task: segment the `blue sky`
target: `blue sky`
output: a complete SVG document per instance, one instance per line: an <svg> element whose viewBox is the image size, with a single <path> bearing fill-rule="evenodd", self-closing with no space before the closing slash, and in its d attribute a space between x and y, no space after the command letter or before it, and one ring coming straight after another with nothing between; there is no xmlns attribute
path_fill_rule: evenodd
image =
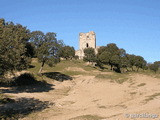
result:
<svg viewBox="0 0 160 120"><path fill-rule="evenodd" d="M97 39L97 46L101 46L110 43L116 43L118 47L125 49L127 53L143 56L148 62L160 61L160 0L0 0L1 5L0 10L0 18L3 18L7 21L12 21L15 23L19 23L25 26L32 31L36 30L40 30L44 32L57 32L57 39L62 39L66 45L74 46L76 50L78 48L79 40L78 36L80 32L84 32L95 31Z"/></svg>

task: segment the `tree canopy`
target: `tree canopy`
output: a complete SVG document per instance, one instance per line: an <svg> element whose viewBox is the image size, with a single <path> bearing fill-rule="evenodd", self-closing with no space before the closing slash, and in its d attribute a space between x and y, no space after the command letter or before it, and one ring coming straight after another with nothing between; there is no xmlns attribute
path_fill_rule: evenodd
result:
<svg viewBox="0 0 160 120"><path fill-rule="evenodd" d="M36 55L39 61L40 62L42 63L41 67L39 71L40 74L45 63L49 65L50 66L52 66L60 61L60 57L58 53L58 52L61 48L62 46L63 48L63 41L59 40L57 40L56 35L57 34L53 32L49 32L45 34L43 32L39 31L33 31L31 34L30 42L35 46Z"/></svg>
<svg viewBox="0 0 160 120"><path fill-rule="evenodd" d="M77 58L79 57L75 56L75 51L74 47L66 46L64 44L62 40L57 40L57 38L56 33L52 32L43 33L42 31L35 31L31 32L25 27L20 24L15 24L12 22L7 22L3 19L0 19L0 76L4 76L4 74L8 72L12 72L15 70L22 70L27 68L31 62L31 58L34 57L38 58L39 62L41 62L41 67L39 71L40 74L44 65L45 64L49 64L47 65L52 66L57 63L60 62L60 57L67 59ZM129 72L129 68L133 71L137 70L137 72L140 68L145 69L147 65L147 63L142 56L131 54L127 54L125 50L121 48L120 48L114 43L110 43L105 46L101 46L98 50L98 51L97 55L95 49L89 47L89 48L84 49L84 56L83 60L89 62L97 62L97 65L109 65L111 69L116 71L121 73L121 69L124 68ZM150 70L153 70L155 73L160 67L160 61L155 62L149 66Z"/></svg>
<svg viewBox="0 0 160 120"><path fill-rule="evenodd" d="M84 51L85 56L84 56L83 60L89 62L95 62L96 60L95 50L93 48L89 47L90 48L85 48Z"/></svg>
<svg viewBox="0 0 160 120"><path fill-rule="evenodd" d="M67 61L67 59L71 59L74 58L75 54L75 50L74 47L66 46L62 47L61 47L59 51L59 56L66 59Z"/></svg>
<svg viewBox="0 0 160 120"><path fill-rule="evenodd" d="M4 75L4 73L9 71L12 72L15 70L21 70L27 68L30 63L30 57L26 55L27 50L26 48L26 44L28 41L30 37L30 32L27 28L22 26L23 25L17 24L12 23L14 22L5 22L5 20L4 19L0 19L0 67L0 75Z"/></svg>
<svg viewBox="0 0 160 120"><path fill-rule="evenodd" d="M139 56L127 54L125 50L117 47L117 45L113 43L109 43L111 44L107 44L107 46L103 46L98 49L98 53L97 56L98 60L97 63L101 62L102 63L108 65L112 66L111 67L111 70L113 70L113 67L116 67L116 71L119 72L121 72L121 68L126 68L128 72L128 68L131 68L133 72L133 66L137 67L137 72L139 69L140 68L144 68L146 66L146 62L142 56Z"/></svg>
<svg viewBox="0 0 160 120"><path fill-rule="evenodd" d="M155 61L154 63L149 65L150 70L154 71L156 73L158 70L160 66L160 61Z"/></svg>

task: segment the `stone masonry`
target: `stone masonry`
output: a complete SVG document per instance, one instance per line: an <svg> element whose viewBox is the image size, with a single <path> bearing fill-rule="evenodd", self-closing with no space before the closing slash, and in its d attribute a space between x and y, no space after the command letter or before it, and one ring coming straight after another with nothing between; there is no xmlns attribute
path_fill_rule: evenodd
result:
<svg viewBox="0 0 160 120"><path fill-rule="evenodd" d="M87 48L91 47L95 49L95 52L97 52L96 45L96 37L95 32L91 31L87 33L80 33L79 36L79 50L76 51L75 55L79 56L79 59L83 59L84 55L84 49Z"/></svg>

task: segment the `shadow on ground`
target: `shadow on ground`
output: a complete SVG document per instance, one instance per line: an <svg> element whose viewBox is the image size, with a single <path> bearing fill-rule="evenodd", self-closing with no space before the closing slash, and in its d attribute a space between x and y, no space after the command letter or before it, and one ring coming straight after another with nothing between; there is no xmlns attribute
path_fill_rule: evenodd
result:
<svg viewBox="0 0 160 120"><path fill-rule="evenodd" d="M7 86L7 89L0 89L1 92L4 93L19 93L26 92L30 93L39 92L47 92L51 90L54 90L53 86L55 85L51 84L45 82L37 81L37 83L35 84L25 86L11 87L8 88Z"/></svg>
<svg viewBox="0 0 160 120"><path fill-rule="evenodd" d="M33 65L29 65L29 68L35 68L35 66Z"/></svg>
<svg viewBox="0 0 160 120"><path fill-rule="evenodd" d="M42 74L51 79L52 79L62 82L65 80L72 80L72 77L69 76L61 73L59 72L47 72Z"/></svg>
<svg viewBox="0 0 160 120"><path fill-rule="evenodd" d="M0 91L2 91L2 93L16 93L27 92L31 93L36 92L47 92L54 89L53 86L55 85L51 84L50 84L44 81L39 81L35 79L37 78L33 77L35 76L29 73L25 73L15 78L10 79L9 78L7 82L7 79L3 79L0 83L0 87L8 87L4 89L1 88Z"/></svg>
<svg viewBox="0 0 160 120"><path fill-rule="evenodd" d="M12 100L12 102L9 102L4 104L0 103L0 119L9 120L18 120L20 118L24 117L24 116L29 114L33 112L43 111L41 110L45 109L50 107L49 106L53 105L53 103L49 103L48 101L42 101L44 102L37 100L39 99L29 98L19 98L15 100Z"/></svg>

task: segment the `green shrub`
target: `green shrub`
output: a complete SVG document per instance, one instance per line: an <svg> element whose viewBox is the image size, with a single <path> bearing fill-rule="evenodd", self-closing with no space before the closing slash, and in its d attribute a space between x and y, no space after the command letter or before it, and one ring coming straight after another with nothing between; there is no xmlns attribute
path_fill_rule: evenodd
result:
<svg viewBox="0 0 160 120"><path fill-rule="evenodd" d="M24 74L19 75L21 76L10 78L1 78L0 81L0 85L3 86L18 86L29 85L34 84L38 82L33 75L33 74L28 73L24 73Z"/></svg>
<svg viewBox="0 0 160 120"><path fill-rule="evenodd" d="M34 76L32 76L34 75L29 73L26 73L22 74L16 78L13 84L13 85L20 86L25 85L29 85L37 83L37 82Z"/></svg>

